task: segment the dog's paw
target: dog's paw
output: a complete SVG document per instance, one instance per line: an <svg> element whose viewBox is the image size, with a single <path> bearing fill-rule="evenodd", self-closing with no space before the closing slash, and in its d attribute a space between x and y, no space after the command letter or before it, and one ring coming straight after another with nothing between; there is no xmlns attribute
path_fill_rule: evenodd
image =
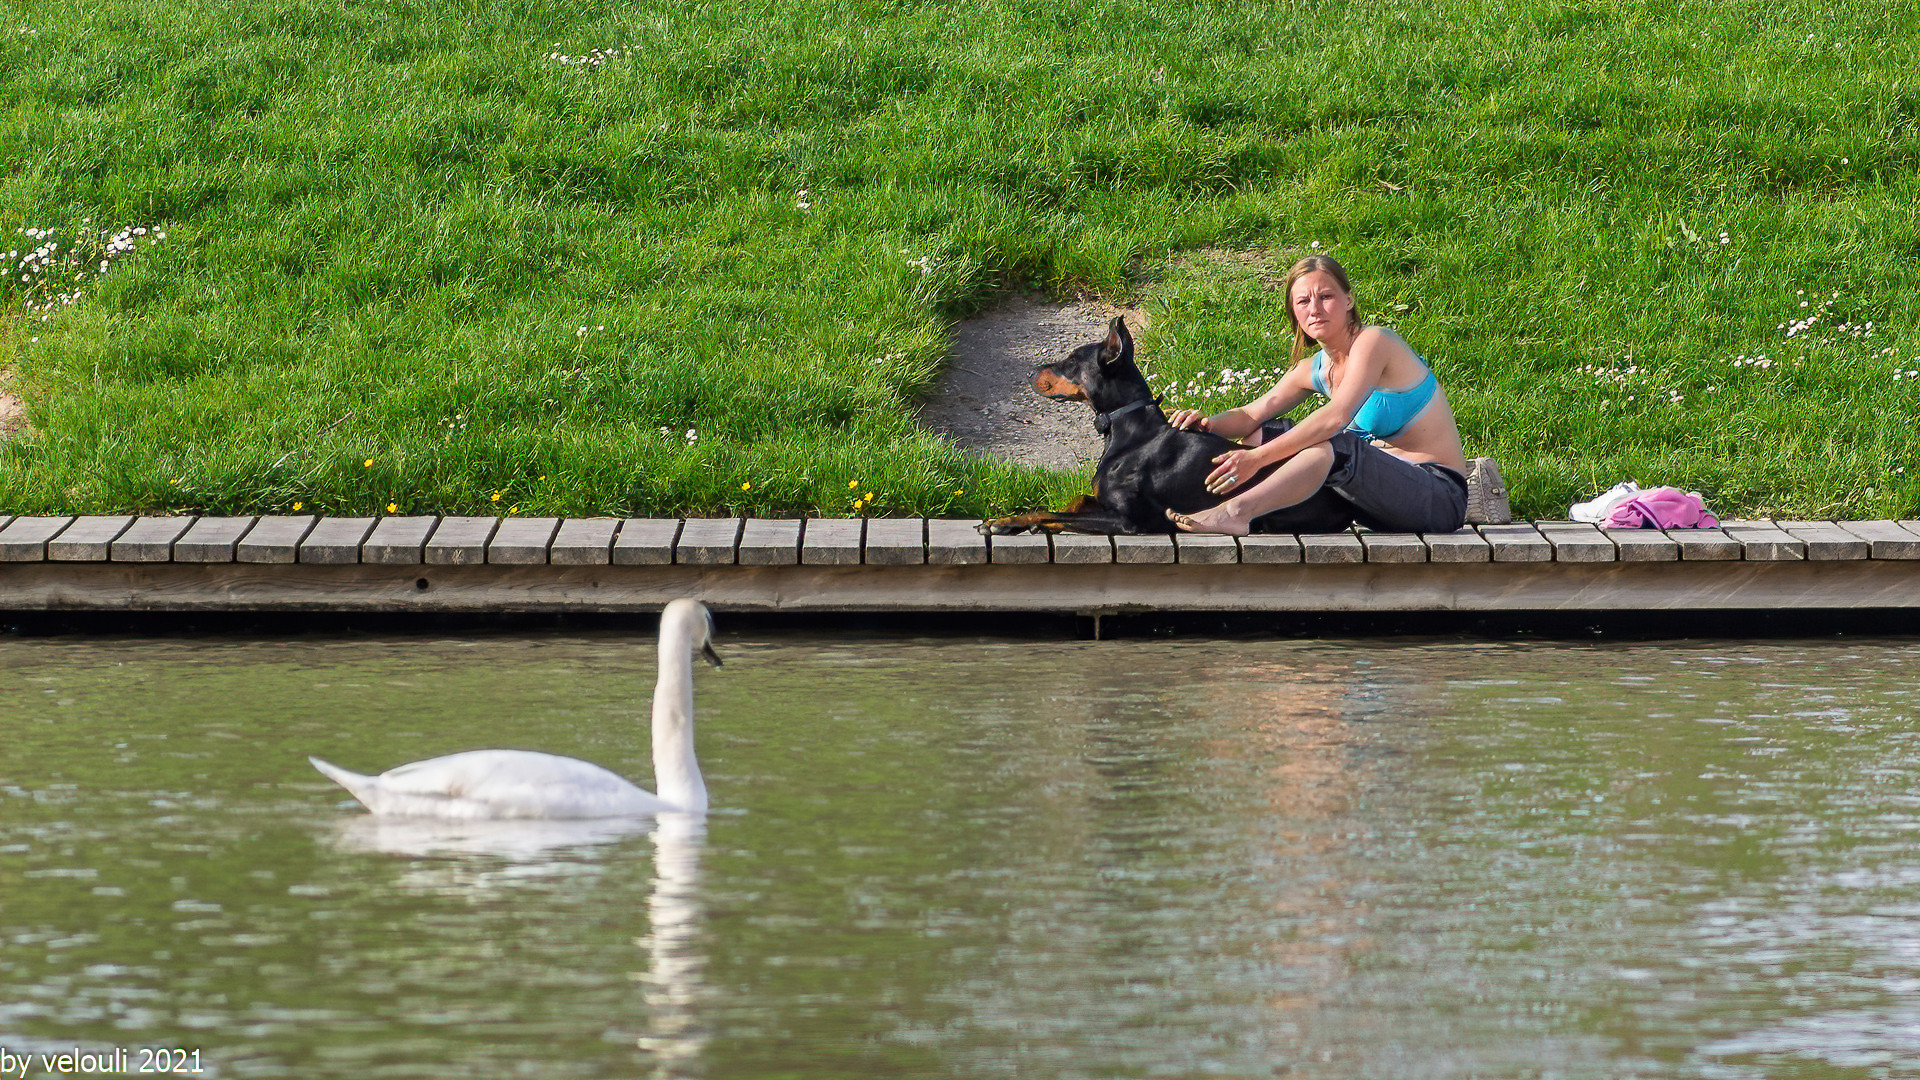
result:
<svg viewBox="0 0 1920 1080"><path fill-rule="evenodd" d="M992 520L984 520L975 527L981 535L1017 535L1028 531L1033 526L1023 523L1016 523L1010 519L996 519Z"/></svg>

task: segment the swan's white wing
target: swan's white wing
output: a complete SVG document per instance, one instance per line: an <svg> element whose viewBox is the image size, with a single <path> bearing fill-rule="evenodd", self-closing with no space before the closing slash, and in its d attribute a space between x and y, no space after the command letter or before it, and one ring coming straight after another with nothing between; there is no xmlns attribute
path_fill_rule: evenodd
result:
<svg viewBox="0 0 1920 1080"><path fill-rule="evenodd" d="M650 815L669 808L662 801L602 767L576 759L528 751L482 750L455 754L400 766L360 783L352 783L328 769L323 769L377 815L454 819L577 819Z"/></svg>

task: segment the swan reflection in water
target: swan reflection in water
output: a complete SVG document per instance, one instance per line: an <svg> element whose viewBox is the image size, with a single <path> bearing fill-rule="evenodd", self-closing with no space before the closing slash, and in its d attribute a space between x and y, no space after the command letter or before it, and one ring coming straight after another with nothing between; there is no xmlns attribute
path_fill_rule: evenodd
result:
<svg viewBox="0 0 1920 1080"><path fill-rule="evenodd" d="M700 925L703 914L700 885L701 863L707 823L703 815L673 812L659 815L653 837L656 849L655 880L649 902L649 934L635 942L648 952L649 967L643 978L649 1030L637 1039L637 1045L652 1055L657 1080L693 1076L709 1037L700 1013L708 991L704 982L705 954Z"/></svg>
<svg viewBox="0 0 1920 1080"><path fill-rule="evenodd" d="M570 820L457 821L357 816L335 822L334 843L341 850L435 860L409 874L403 884L426 892L467 894L519 883L602 872L600 861L560 857L650 831L655 849L655 870L648 905L648 934L633 940L647 955L647 969L633 977L644 989L646 1024L635 1044L652 1059L655 1080L669 1080L696 1075L710 1034L701 1014L708 992L703 980L706 960L702 931L701 864L706 834L706 815L667 811L654 817Z"/></svg>
<svg viewBox="0 0 1920 1080"><path fill-rule="evenodd" d="M648 817L565 820L457 820L360 815L338 819L334 826L334 843L340 850L431 859L472 856L497 858L515 862L539 862L568 851L597 846L654 830L654 820Z"/></svg>

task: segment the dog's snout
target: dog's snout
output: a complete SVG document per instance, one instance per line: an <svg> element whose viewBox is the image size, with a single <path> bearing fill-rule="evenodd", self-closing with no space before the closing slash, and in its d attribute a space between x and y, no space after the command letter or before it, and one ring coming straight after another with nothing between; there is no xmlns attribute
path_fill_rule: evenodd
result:
<svg viewBox="0 0 1920 1080"><path fill-rule="evenodd" d="M1061 400L1084 400L1084 391L1080 386L1058 375L1051 370L1043 367L1035 372L1032 382L1034 389L1045 397Z"/></svg>

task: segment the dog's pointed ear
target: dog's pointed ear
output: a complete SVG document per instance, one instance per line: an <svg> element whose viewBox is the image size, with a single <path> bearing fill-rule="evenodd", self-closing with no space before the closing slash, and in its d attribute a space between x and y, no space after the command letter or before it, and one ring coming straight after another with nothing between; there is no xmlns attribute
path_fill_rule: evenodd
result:
<svg viewBox="0 0 1920 1080"><path fill-rule="evenodd" d="M1132 345L1130 335L1126 328L1123 316L1116 316L1109 322L1109 333L1101 348L1100 357L1101 364L1109 364L1130 352Z"/></svg>

